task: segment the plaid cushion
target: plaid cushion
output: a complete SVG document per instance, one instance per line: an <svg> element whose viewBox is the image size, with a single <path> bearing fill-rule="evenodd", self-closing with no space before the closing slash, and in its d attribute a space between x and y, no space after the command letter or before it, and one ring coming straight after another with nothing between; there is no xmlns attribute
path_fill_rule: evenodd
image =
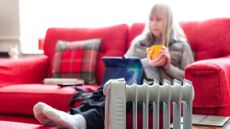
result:
<svg viewBox="0 0 230 129"><path fill-rule="evenodd" d="M58 78L80 78L84 80L86 84L96 84L96 72L95 72L97 56L99 48L101 41L100 39L89 39L91 40L73 41L64 41L58 40L56 46L56 50L53 61L53 65L52 69L53 77Z"/></svg>

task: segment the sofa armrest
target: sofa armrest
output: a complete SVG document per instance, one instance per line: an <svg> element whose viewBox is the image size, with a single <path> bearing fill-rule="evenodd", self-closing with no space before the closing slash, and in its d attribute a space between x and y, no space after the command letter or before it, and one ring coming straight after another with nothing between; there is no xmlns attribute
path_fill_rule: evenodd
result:
<svg viewBox="0 0 230 129"><path fill-rule="evenodd" d="M229 105L230 101L230 57L224 57L222 58L210 59L206 60L198 61L191 64L185 68L185 78L192 81L194 87L195 93L195 97L193 106L196 107L221 107Z"/></svg>
<svg viewBox="0 0 230 129"><path fill-rule="evenodd" d="M43 55L42 56L34 57L27 57L16 59L6 59L4 58L0 59L0 86L2 86L12 84L20 84L25 83L23 84L30 83L41 83L46 76L47 76L48 66L48 57Z"/></svg>

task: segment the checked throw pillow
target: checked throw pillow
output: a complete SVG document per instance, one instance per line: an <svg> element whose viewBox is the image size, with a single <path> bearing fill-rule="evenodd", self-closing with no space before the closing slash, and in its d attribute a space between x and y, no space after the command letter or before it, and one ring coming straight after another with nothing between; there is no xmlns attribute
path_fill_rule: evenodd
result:
<svg viewBox="0 0 230 129"><path fill-rule="evenodd" d="M56 51L54 56L53 61L52 73L54 78L78 78L83 79L86 84L96 84L96 64L99 47L100 47L101 39L88 39L90 40L72 41L66 41L58 40L56 46Z"/></svg>

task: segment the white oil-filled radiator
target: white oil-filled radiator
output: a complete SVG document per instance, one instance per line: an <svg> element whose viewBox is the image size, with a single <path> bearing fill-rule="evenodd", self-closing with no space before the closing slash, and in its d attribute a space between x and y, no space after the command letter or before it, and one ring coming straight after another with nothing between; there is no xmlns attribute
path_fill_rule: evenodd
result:
<svg viewBox="0 0 230 129"><path fill-rule="evenodd" d="M163 103L163 129L170 129L170 106L173 105L173 119L172 121L173 129L181 129L181 118L183 118L183 129L192 129L192 103L194 96L194 90L191 82L187 80L182 81L174 80L172 85L168 80L164 80L162 86L156 81L149 85L145 83L141 85L134 84L130 85L126 85L125 79L114 79L109 81L104 85L104 89L103 91L106 96L105 109L105 129L126 129L126 102L132 102L133 129L137 129L138 125L137 116L137 110L138 110L137 106L139 102L142 102L143 118L143 129L149 129L148 125L149 119L148 115L153 115L153 129L159 129L159 119L160 103ZM149 113L149 105L152 105L152 114Z"/></svg>

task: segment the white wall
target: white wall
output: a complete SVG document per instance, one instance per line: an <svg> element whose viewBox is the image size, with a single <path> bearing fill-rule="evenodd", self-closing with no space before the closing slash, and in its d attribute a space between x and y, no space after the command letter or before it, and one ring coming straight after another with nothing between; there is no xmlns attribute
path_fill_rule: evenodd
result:
<svg viewBox="0 0 230 129"><path fill-rule="evenodd" d="M38 38L44 37L47 28L52 27L80 27L88 27L107 26L105 25L124 23L131 24L134 22L145 22L147 19L148 12L153 4L159 2L164 2L172 6L173 10L178 21L201 20L212 18L221 17L230 17L230 11L229 4L228 0L213 0L209 1L203 0L141 0L20 0L20 10L21 34L21 47L24 52L32 52L38 48Z"/></svg>
<svg viewBox="0 0 230 129"><path fill-rule="evenodd" d="M38 48L37 42L39 37L44 37L46 32L47 28L52 27L96 27L107 26L116 24L129 23L134 22L132 21L140 22L147 18L146 14L149 10L151 4L144 4L145 7L140 8L139 6L144 3L141 0L84 0L20 0L20 7L21 15L20 19L21 27L21 42L22 42L21 46L24 53L29 53L34 52L34 50Z"/></svg>
<svg viewBox="0 0 230 129"><path fill-rule="evenodd" d="M0 51L2 52L4 52L8 51L8 46L14 46L18 47L19 43L20 32L19 19L19 9L18 0L0 0Z"/></svg>
<svg viewBox="0 0 230 129"><path fill-rule="evenodd" d="M38 38L44 37L46 32L47 28L52 27L90 27L107 26L107 25L124 23L131 24L134 22L145 22L149 11L151 6L159 1L167 3L172 6L176 17L179 21L202 20L211 18L224 17L230 17L230 11L229 4L228 0L214 0L210 1L202 0L136 0L0 0L0 51L4 51L8 49L6 45L16 44L19 42L18 37L20 37L20 46L21 50L25 53L32 53L38 51ZM19 17L19 11L20 9L20 20Z"/></svg>

